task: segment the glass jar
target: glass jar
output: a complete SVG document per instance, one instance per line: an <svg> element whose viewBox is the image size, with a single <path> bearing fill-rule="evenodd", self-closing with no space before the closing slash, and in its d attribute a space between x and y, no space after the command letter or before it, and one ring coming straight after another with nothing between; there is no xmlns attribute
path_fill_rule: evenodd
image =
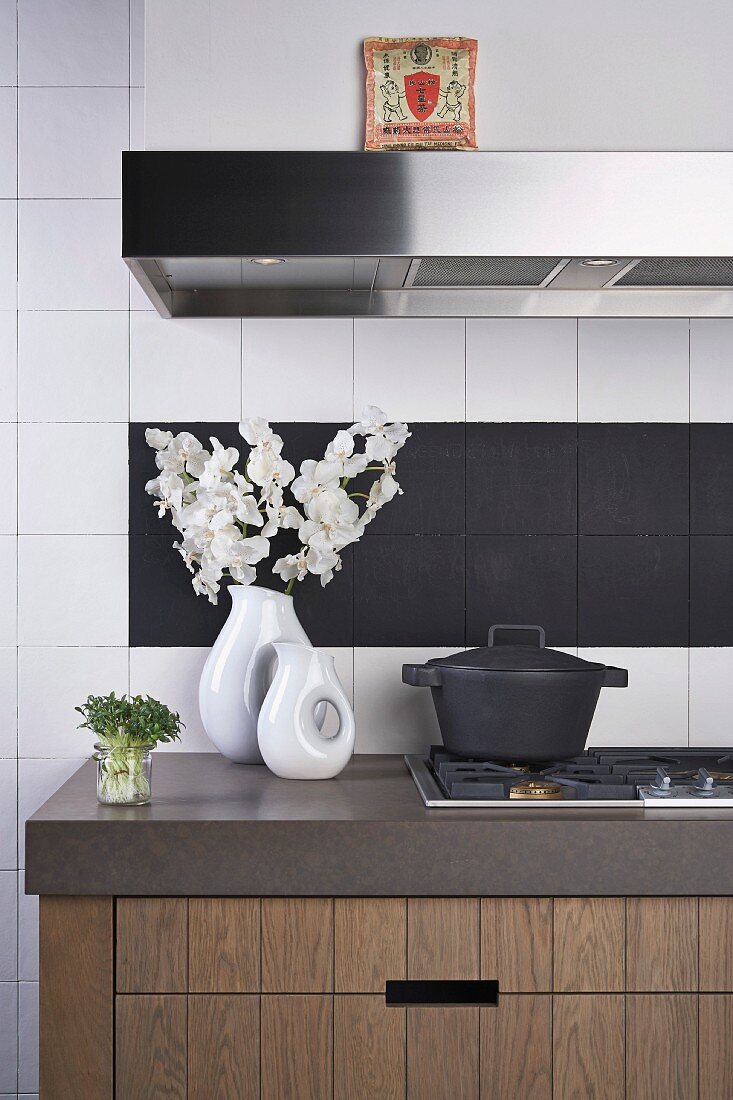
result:
<svg viewBox="0 0 733 1100"><path fill-rule="evenodd" d="M150 744L133 747L122 747L110 748L96 743L94 757L97 762L97 798L100 803L118 805L143 805L149 802L151 797L151 777L152 765L151 750L154 746Z"/></svg>

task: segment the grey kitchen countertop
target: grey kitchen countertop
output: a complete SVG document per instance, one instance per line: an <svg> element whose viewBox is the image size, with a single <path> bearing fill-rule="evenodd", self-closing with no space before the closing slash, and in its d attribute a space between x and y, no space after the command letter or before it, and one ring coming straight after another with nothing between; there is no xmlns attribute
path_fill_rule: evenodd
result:
<svg viewBox="0 0 733 1100"><path fill-rule="evenodd" d="M337 779L326 781L281 781L262 766L235 765L216 753L156 752L154 759L152 804L138 808L104 807L96 802L95 763L87 762L26 822L26 892L32 894L169 895L393 895L733 895L733 810L610 810L526 808L521 809L426 810L400 755L357 755Z"/></svg>

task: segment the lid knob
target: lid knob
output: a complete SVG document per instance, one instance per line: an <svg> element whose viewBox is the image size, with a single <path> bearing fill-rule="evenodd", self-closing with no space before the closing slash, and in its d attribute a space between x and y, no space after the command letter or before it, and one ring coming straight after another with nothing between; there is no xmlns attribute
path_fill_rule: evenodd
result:
<svg viewBox="0 0 733 1100"><path fill-rule="evenodd" d="M544 628L536 625L496 624L490 627L488 634L488 646L492 647L496 644L495 639L495 635L497 631L501 631L528 632L537 633L539 641L537 642L538 648L545 648L545 643L546 637Z"/></svg>

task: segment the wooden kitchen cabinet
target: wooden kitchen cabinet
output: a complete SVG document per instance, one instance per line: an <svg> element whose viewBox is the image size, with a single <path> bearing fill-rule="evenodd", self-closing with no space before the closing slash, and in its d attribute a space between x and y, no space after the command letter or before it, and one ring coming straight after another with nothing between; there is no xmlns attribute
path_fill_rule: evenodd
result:
<svg viewBox="0 0 733 1100"><path fill-rule="evenodd" d="M728 1099L733 1072L733 967L730 962L733 898L85 898L45 897L41 901L41 1100L179 1100L559 1100ZM388 1007L384 997L386 981L479 980L499 981L498 1005Z"/></svg>

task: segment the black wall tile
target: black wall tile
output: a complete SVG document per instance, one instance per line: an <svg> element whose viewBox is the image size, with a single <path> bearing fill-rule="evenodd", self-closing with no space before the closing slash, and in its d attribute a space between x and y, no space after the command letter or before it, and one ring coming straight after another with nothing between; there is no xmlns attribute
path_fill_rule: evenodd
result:
<svg viewBox="0 0 733 1100"><path fill-rule="evenodd" d="M412 436L398 453L396 460L396 477L404 493L382 509L366 529L366 535L387 534L463 534L465 530L466 498L464 490L466 425L450 423L422 423L410 426ZM370 472L359 477L357 487L367 490L377 474Z"/></svg>
<svg viewBox="0 0 733 1100"><path fill-rule="evenodd" d="M362 646L376 645L389 646L460 646L464 644L465 538L452 535L431 536L417 535L375 535L354 545L354 644Z"/></svg>
<svg viewBox="0 0 733 1100"><path fill-rule="evenodd" d="M576 450L577 428L575 424L504 423L500 424L467 424L466 494L467 532L479 534L575 534L577 529L577 465Z"/></svg>
<svg viewBox="0 0 733 1100"><path fill-rule="evenodd" d="M690 505L691 529L692 534L733 534L733 424L692 424L691 429L690 463L691 493Z"/></svg>
<svg viewBox="0 0 733 1100"><path fill-rule="evenodd" d="M686 534L689 530L689 426L684 424L580 424L578 431L579 530L581 534L605 535Z"/></svg>
<svg viewBox="0 0 733 1100"><path fill-rule="evenodd" d="M733 646L733 536L692 536L690 542L690 644L694 646Z"/></svg>
<svg viewBox="0 0 733 1100"><path fill-rule="evenodd" d="M191 647L212 645L221 629L231 607L231 601L223 585L217 606L211 605L205 596L197 596L191 585L191 577L168 535L131 535L129 542L129 571L130 575L129 624L130 645L154 647L177 646ZM295 610L313 645L349 646L353 645L353 558L348 548L344 553L342 569L324 590L318 577L311 576L294 587ZM274 556L260 579L267 586ZM278 577L272 576L272 588L277 591L285 590Z"/></svg>
<svg viewBox="0 0 733 1100"><path fill-rule="evenodd" d="M467 576L466 580L467 632L466 642L469 646L486 644L488 629L494 623L539 625L545 627L548 645L576 645L577 576L577 539L573 536L477 536L467 536Z"/></svg>
<svg viewBox="0 0 733 1100"><path fill-rule="evenodd" d="M688 592L689 562L689 538L682 536L580 536L579 541L579 577L578 644L582 646L687 646L689 632Z"/></svg>

